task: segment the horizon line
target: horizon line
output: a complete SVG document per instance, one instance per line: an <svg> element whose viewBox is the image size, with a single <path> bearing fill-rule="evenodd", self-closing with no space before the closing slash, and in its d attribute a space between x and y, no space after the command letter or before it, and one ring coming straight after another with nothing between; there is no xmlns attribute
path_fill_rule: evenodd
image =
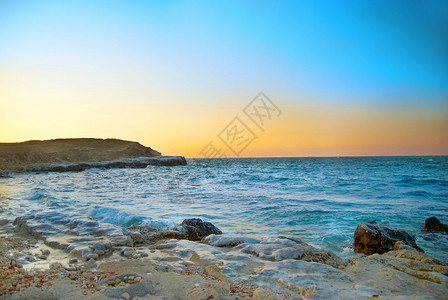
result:
<svg viewBox="0 0 448 300"><path fill-rule="evenodd" d="M448 156L448 154L419 154L417 155L348 155L330 156L332 155L327 156L321 155L323 156L258 156L260 157L255 156L233 157L216 157L212 158L202 157L184 157L187 159L230 159L253 158L355 158L378 157L439 157Z"/></svg>

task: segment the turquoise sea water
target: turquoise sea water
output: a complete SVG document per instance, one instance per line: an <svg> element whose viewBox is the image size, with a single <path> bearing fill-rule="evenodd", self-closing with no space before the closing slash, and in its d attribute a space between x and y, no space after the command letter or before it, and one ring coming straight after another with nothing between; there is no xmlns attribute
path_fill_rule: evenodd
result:
<svg viewBox="0 0 448 300"><path fill-rule="evenodd" d="M354 230L359 222L375 220L381 224L403 229L415 236L418 244L429 254L448 263L448 233L424 233L420 231L427 217L436 216L444 223L448 223L448 157L437 157L273 158L211 159L190 159L187 166L168 167L150 166L144 169L112 169L104 170L92 169L82 172L30 174L14 174L0 179L0 219L14 220L17 216L33 220L34 226L46 227L56 235L105 235L134 224L149 224L160 227L172 226L189 217L199 217L215 224L225 233L234 233L252 236L283 234L296 236L315 246L333 251L344 258L354 255L351 249Z"/></svg>

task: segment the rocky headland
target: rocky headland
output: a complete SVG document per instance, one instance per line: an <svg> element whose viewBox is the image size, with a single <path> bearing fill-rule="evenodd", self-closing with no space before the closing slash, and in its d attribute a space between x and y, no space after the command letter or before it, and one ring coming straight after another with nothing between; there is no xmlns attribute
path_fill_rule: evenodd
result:
<svg viewBox="0 0 448 300"><path fill-rule="evenodd" d="M0 173L12 172L49 172L82 171L91 168L122 168L126 167L135 168L143 168L149 165L164 165L168 166L185 165L186 161L184 157L178 156L162 156L161 153L135 142L113 139L79 138L71 139L59 139L39 141L37 140L18 143L0 143Z"/></svg>

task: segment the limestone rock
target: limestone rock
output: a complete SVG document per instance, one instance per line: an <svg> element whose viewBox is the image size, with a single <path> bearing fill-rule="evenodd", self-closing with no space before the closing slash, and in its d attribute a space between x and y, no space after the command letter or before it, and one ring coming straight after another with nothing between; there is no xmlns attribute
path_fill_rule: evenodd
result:
<svg viewBox="0 0 448 300"><path fill-rule="evenodd" d="M437 217L433 216L434 217L427 218L425 221L425 223L422 229L423 232L448 232L448 225L443 224L439 221Z"/></svg>
<svg viewBox="0 0 448 300"><path fill-rule="evenodd" d="M219 247L233 247L243 243L259 243L260 241L256 239L242 236L232 235L218 235L212 234L207 236L202 239L202 242L209 245Z"/></svg>
<svg viewBox="0 0 448 300"><path fill-rule="evenodd" d="M417 250L423 252L417 245L414 238L406 232L402 230L393 229L370 222L365 223L360 223L357 227L354 236L354 242L353 244L355 252L363 253L369 255L376 253L382 254L394 249L394 245L397 241L401 241L405 244L412 247Z"/></svg>
<svg viewBox="0 0 448 300"><path fill-rule="evenodd" d="M262 259L272 261L281 261L290 259L297 260L301 260L309 262L315 262L329 265L336 268L346 265L346 262L333 253L329 251L318 249L296 238L281 236L276 237L271 237L263 239L258 243L243 243L237 246L242 252L254 255Z"/></svg>

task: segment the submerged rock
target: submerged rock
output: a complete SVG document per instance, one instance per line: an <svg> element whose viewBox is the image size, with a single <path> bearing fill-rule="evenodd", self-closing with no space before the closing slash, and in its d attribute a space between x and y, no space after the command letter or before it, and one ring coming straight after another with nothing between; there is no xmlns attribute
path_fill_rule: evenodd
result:
<svg viewBox="0 0 448 300"><path fill-rule="evenodd" d="M414 238L406 232L402 230L394 229L371 222L361 223L357 226L354 235L354 242L353 244L355 252L362 253L369 255L376 253L382 254L394 249L394 245L398 240L409 246L421 252L424 251L417 246Z"/></svg>
<svg viewBox="0 0 448 300"><path fill-rule="evenodd" d="M434 217L427 218L425 221L425 223L422 229L423 232L448 232L448 225L443 224L439 221L437 217L433 216Z"/></svg>

